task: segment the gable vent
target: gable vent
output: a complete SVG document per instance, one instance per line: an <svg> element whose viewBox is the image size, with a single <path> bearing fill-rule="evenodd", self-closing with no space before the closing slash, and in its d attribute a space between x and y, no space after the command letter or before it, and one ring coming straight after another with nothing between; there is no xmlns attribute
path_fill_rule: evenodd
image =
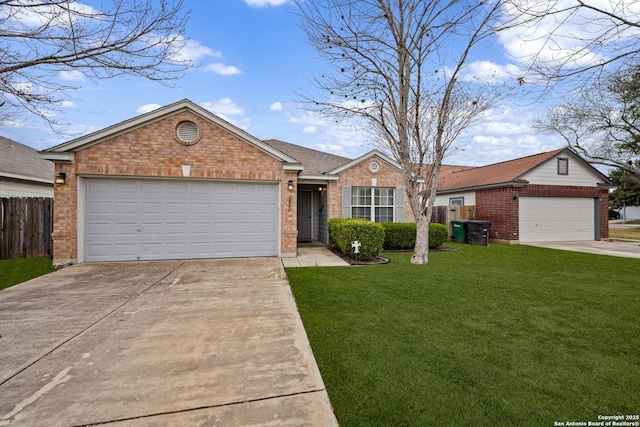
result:
<svg viewBox="0 0 640 427"><path fill-rule="evenodd" d="M177 128L177 136L179 140L185 143L192 143L198 139L199 133L197 126L192 122L188 121L184 121L179 124Z"/></svg>

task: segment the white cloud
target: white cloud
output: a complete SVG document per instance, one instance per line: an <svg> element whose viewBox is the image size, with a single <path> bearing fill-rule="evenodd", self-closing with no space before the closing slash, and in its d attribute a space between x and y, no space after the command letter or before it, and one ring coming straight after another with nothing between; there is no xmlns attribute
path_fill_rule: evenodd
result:
<svg viewBox="0 0 640 427"><path fill-rule="evenodd" d="M204 72L212 72L216 74L223 75L231 75L242 74L242 71L238 68L234 66L231 66L220 63L212 63L204 67Z"/></svg>
<svg viewBox="0 0 640 427"><path fill-rule="evenodd" d="M139 114L142 114L150 112L159 108L161 108L161 105L154 103L150 103L152 104L146 104L141 106L137 108L136 112Z"/></svg>
<svg viewBox="0 0 640 427"><path fill-rule="evenodd" d="M21 25L27 27L36 27L45 25L51 27L68 27L70 18L75 23L79 21L82 15L94 15L100 12L88 5L76 1L68 3L69 9L80 15L74 15L63 12L59 5L48 4L45 2L25 2L27 7L6 7L0 8L0 21L8 20L17 22Z"/></svg>
<svg viewBox="0 0 640 427"><path fill-rule="evenodd" d="M216 113L217 116L226 121L232 124L237 127L246 131L250 128L252 123L251 122L250 118L246 117L244 117L237 119L231 118L223 114L220 114Z"/></svg>
<svg viewBox="0 0 640 427"><path fill-rule="evenodd" d="M311 111L305 111L302 115L297 115L285 114L291 123L298 124L304 124L318 126L328 126L333 123L328 119L323 117L318 114Z"/></svg>
<svg viewBox="0 0 640 427"><path fill-rule="evenodd" d="M501 65L488 61L476 61L469 64L468 65L463 75L463 80L467 81L471 81L491 83L498 83L503 82L509 79L513 79L521 74L520 67L514 64L509 64Z"/></svg>
<svg viewBox="0 0 640 427"><path fill-rule="evenodd" d="M288 0L245 0L246 4L252 7L278 6L282 5L288 2Z"/></svg>
<svg viewBox="0 0 640 427"><path fill-rule="evenodd" d="M173 59L180 62L195 62L206 57L222 58L222 52L210 48L199 43L199 42L192 39L188 39L184 42L184 46L180 50L173 53ZM183 37L179 36L178 41L184 41Z"/></svg>
<svg viewBox="0 0 640 427"><path fill-rule="evenodd" d="M372 148L366 132L365 132L353 122L345 121L338 121L324 117L312 111L305 111L298 115L286 113L285 115L291 123L296 124L305 125L300 132L303 134L309 136L313 135L313 141L305 144L311 148L330 153L350 158L355 158Z"/></svg>
<svg viewBox="0 0 640 427"><path fill-rule="evenodd" d="M283 109L283 104L280 102L275 102L269 106L269 110L272 111L282 111Z"/></svg>
<svg viewBox="0 0 640 427"><path fill-rule="evenodd" d="M74 102L70 100L65 100L60 103L60 104L62 107L69 108L78 108L78 105Z"/></svg>
<svg viewBox="0 0 640 427"><path fill-rule="evenodd" d="M530 126L534 118L543 112L543 108L536 110L526 107L518 107L502 105L491 109L487 111L481 123L468 129L459 139L456 147L445 160L445 163L472 166L480 166L513 159L556 149L562 146L562 142L553 137L537 133Z"/></svg>
<svg viewBox="0 0 640 427"><path fill-rule="evenodd" d="M204 108L221 117L230 115L233 116L240 115L244 114L244 109L229 98L223 98L216 101L207 101L199 104Z"/></svg>
<svg viewBox="0 0 640 427"><path fill-rule="evenodd" d="M73 81L84 81L86 78L84 74L81 71L77 70L73 70L69 71L63 70L64 71L60 71L59 76L62 80Z"/></svg>
<svg viewBox="0 0 640 427"><path fill-rule="evenodd" d="M556 13L546 16L535 23L525 22L521 26L498 32L498 41L505 49L508 54L520 62L525 63L533 59L549 62L558 65L565 63L569 68L600 63L615 52L616 47L638 37L639 31L629 26L616 31L616 41L607 45L599 43L589 44L592 40L606 33L612 34L614 24L606 16L587 8L582 8L576 13L572 13L576 4L574 0L563 0L556 2L543 2L532 0L524 3L524 7L542 12L552 4ZM632 22L637 21L638 3L625 0L592 0L587 3L627 18ZM507 10L514 19L527 19L519 10Z"/></svg>

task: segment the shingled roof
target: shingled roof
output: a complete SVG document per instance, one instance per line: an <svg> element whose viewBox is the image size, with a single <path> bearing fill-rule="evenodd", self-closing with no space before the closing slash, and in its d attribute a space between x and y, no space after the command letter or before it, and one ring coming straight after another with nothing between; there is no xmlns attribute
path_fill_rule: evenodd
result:
<svg viewBox="0 0 640 427"><path fill-rule="evenodd" d="M300 175L301 177L308 176L320 176L327 172L335 169L351 161L352 159L347 158L331 154L297 145L274 139L262 141L268 145L300 162L305 167Z"/></svg>
<svg viewBox="0 0 640 427"><path fill-rule="evenodd" d="M38 151L32 148L14 141L10 139L0 136L0 176L10 178L54 184L54 164L47 160L40 158Z"/></svg>
<svg viewBox="0 0 640 427"><path fill-rule="evenodd" d="M549 160L564 151L570 152L565 148L561 148L556 150L502 162L480 167L470 167L448 166L442 168L439 178L438 185L438 191L457 190L487 186L520 182L522 176L536 167Z"/></svg>

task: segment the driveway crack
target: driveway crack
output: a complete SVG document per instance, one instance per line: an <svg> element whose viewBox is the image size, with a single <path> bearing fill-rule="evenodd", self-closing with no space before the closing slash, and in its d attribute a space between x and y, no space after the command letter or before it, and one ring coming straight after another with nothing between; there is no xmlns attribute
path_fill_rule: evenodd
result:
<svg viewBox="0 0 640 427"><path fill-rule="evenodd" d="M76 338L82 335L89 330L117 311L147 292L183 266L187 261L182 261L181 263L166 274L142 290L114 308L107 313L65 340L59 343L36 359L27 365L23 367L0 382L0 387L40 361Z"/></svg>
<svg viewBox="0 0 640 427"><path fill-rule="evenodd" d="M206 405L198 407L184 409L178 410L161 412L119 419L110 420L71 426L69 427L83 427L96 426L119 422L130 421L140 419L145 419L159 416L176 414L192 412L200 410L228 407L237 405L265 401L275 399L297 396L327 391L323 388L304 391L288 393L238 401L229 402L212 405Z"/></svg>

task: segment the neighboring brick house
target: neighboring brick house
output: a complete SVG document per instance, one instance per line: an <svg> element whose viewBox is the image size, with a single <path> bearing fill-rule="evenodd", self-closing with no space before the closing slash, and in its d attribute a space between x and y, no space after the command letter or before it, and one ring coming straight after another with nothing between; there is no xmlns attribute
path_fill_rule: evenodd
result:
<svg viewBox="0 0 640 427"><path fill-rule="evenodd" d="M381 221L413 220L405 200L401 172L398 164L382 153L375 150L355 160L345 158L278 141L261 141L188 100L183 100L40 152L42 157L55 163L55 175L65 182L55 185L53 248L54 263L76 262L265 256L295 256L298 241L311 240L327 241L326 223L329 218L344 216L366 217Z"/></svg>
<svg viewBox="0 0 640 427"><path fill-rule="evenodd" d="M511 244L550 241L600 240L608 237L608 190L615 186L609 179L570 149L564 148L482 167L447 166L443 168L439 179L437 205L454 204L476 206L476 219L488 220L492 222L489 235L491 241Z"/></svg>

